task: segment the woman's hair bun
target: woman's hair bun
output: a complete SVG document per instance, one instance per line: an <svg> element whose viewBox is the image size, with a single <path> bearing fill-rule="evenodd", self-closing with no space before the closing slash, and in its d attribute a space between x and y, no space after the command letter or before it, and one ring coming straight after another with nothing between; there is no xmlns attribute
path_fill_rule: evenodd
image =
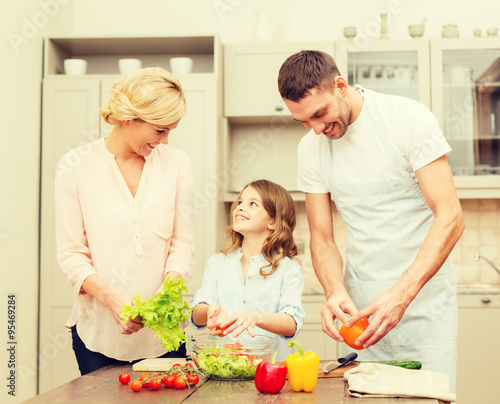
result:
<svg viewBox="0 0 500 404"><path fill-rule="evenodd" d="M158 67L139 69L108 90L110 97L100 112L104 120L111 125L117 125L126 120L139 120L159 125L169 125L181 119L185 113L185 97L180 82L170 72Z"/></svg>

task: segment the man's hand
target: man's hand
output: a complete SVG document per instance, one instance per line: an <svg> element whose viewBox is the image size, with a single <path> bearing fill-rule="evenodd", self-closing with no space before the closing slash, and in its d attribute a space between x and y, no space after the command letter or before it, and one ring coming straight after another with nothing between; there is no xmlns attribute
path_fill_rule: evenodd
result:
<svg viewBox="0 0 500 404"><path fill-rule="evenodd" d="M346 323L346 326L350 326L363 317L372 317L370 324L363 334L356 340L356 344L364 347L365 349L375 344L379 341L399 323L411 301L408 297L408 294L404 290L394 287L377 296L367 307L353 315Z"/></svg>
<svg viewBox="0 0 500 404"><path fill-rule="evenodd" d="M346 313L352 316L357 313L357 309L346 291L344 289L331 295L331 296L321 310L322 330L333 339L339 342L343 342L343 339L335 326L334 321L337 318L345 324L348 320Z"/></svg>

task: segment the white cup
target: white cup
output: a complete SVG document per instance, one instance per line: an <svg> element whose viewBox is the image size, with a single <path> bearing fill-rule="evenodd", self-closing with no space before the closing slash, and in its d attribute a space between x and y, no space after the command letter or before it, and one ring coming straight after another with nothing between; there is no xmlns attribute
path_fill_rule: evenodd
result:
<svg viewBox="0 0 500 404"><path fill-rule="evenodd" d="M66 75L74 76L78 76L85 75L87 70L87 61L83 59L65 59L64 62L64 70Z"/></svg>
<svg viewBox="0 0 500 404"><path fill-rule="evenodd" d="M140 59L132 58L124 58L118 60L120 74L125 75L129 75L137 70L141 69L142 67L142 62Z"/></svg>
<svg viewBox="0 0 500 404"><path fill-rule="evenodd" d="M175 57L170 59L170 65L171 71L174 75L178 75L187 74L191 73L193 65L193 59L192 59L188 57Z"/></svg>

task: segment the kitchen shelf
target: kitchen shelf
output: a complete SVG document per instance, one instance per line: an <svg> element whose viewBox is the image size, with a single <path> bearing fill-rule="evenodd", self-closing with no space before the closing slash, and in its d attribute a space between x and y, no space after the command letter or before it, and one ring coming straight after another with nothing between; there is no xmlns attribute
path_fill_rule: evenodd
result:
<svg viewBox="0 0 500 404"><path fill-rule="evenodd" d="M88 61L88 75L97 75L118 74L118 60L122 58L140 58L143 62L143 66L160 66L170 70L170 58L180 56L187 56L193 59L193 73L212 73L219 74L222 67L221 52L221 45L217 36L184 36L180 37L92 37L81 38L63 37L53 37L45 39L44 48L44 76L61 76L65 77L63 65L65 59L72 58L80 58Z"/></svg>

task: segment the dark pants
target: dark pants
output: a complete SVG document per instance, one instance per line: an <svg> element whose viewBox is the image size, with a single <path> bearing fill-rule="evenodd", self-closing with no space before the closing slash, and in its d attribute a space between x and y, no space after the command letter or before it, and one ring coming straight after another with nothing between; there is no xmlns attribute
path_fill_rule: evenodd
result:
<svg viewBox="0 0 500 404"><path fill-rule="evenodd" d="M93 371L112 364L123 365L129 365L140 361L141 359L133 361L122 361L111 358L97 352L90 351L85 345L78 335L75 324L71 329L73 343L72 345L78 364L81 375L84 375ZM177 351L172 352L168 352L161 356L161 358L186 358L186 348L184 342Z"/></svg>

